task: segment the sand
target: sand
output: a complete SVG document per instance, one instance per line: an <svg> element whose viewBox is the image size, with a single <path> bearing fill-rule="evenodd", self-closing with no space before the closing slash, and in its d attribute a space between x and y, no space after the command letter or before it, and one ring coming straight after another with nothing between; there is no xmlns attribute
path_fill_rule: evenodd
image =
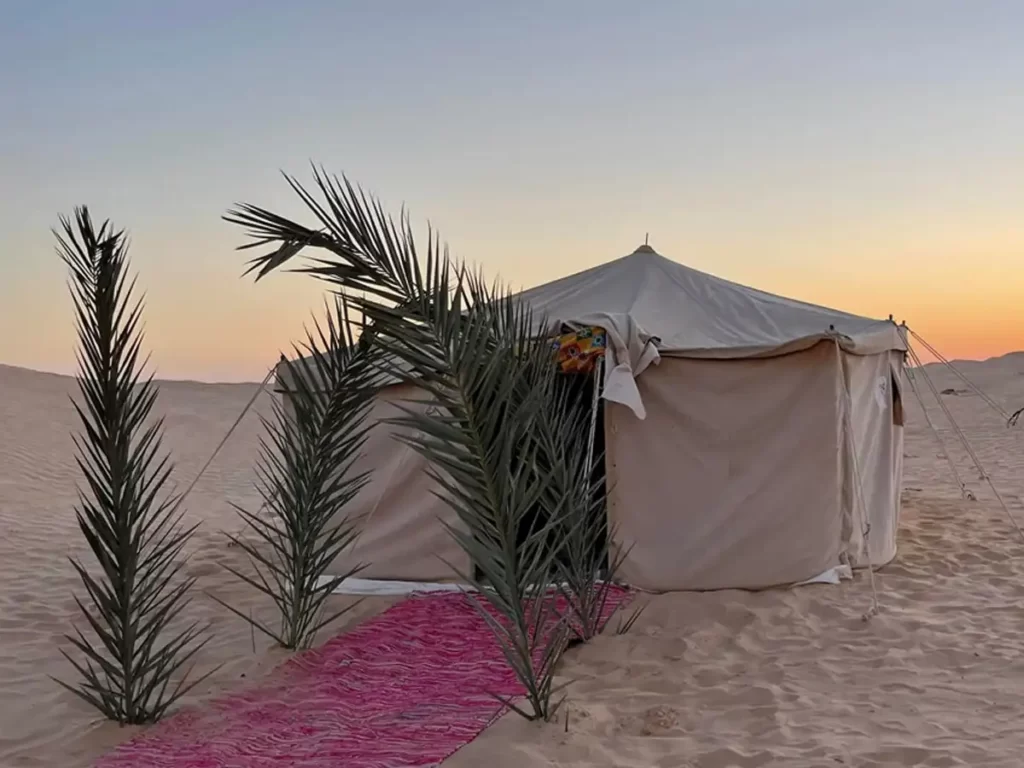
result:
<svg viewBox="0 0 1024 768"><path fill-rule="evenodd" d="M82 620L71 595L83 589L67 558L71 555L89 557L73 513L78 477L70 431L79 427L68 396L77 388L72 378L0 366L0 583L0 768L86 766L117 743L135 735L136 729L100 721L88 706L57 686L48 675L75 681L74 672L59 651L70 647L62 636ZM222 565L246 566L238 548L228 546L222 531L242 529L231 503L255 509L261 503L253 485L253 465L260 427L257 414L270 412L270 395L262 395L186 500L186 522L203 522L192 543L186 572L198 578L198 590L187 617L209 623L213 639L198 658L197 674L224 665L184 702L191 703L243 685L281 662L286 655L202 593L213 593L257 618L273 619L273 605L225 571ZM172 381L161 385L157 409L166 417L165 445L178 463L172 479L184 491L259 387L255 384L214 385ZM368 600L349 616L353 621L387 607L389 600Z"/></svg>
<svg viewBox="0 0 1024 768"><path fill-rule="evenodd" d="M1019 725L1024 675L1024 544L949 432L943 435L976 500L963 500L915 401L909 398L904 501L897 560L874 576L881 613L864 622L873 595L866 576L840 585L750 593L736 591L637 598L650 605L628 635L616 635L613 627L590 646L569 652L564 671L571 678L566 721L538 726L508 715L445 763L445 768L547 766L790 766L1019 766L1024 737ZM72 511L77 475L69 433L77 424L67 396L75 387L70 378L0 366L0 723L0 766L84 766L136 730L98 721L91 710L55 685L48 676L69 676L62 636L79 617L71 593L81 589L66 557L84 552ZM204 592L212 592L260 616L273 616L268 606L219 565L241 561L219 531L239 528L229 502L257 507L252 470L259 424L250 413L188 499L188 519L203 521L188 567ZM176 382L162 384L158 409L167 416L166 445L178 462L175 480L187 486L257 387ZM211 622L215 640L201 653L200 670L225 665L188 699L193 702L248 683L285 657L264 638L252 636L248 627L199 593L189 614ZM976 395L958 394L944 397L1012 511L1024 527L1024 429L1009 431ZM964 371L1008 410L1024 405L1024 354L964 366ZM965 389L947 370L932 370L938 388ZM388 605L380 599L362 604L349 620L355 621ZM934 421L945 427L942 414L929 402ZM268 412L269 397L258 399L256 411Z"/></svg>

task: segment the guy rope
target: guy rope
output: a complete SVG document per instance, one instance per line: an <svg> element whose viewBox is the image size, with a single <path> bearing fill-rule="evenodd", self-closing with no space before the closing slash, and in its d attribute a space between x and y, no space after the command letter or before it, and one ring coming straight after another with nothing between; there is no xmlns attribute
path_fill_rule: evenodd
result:
<svg viewBox="0 0 1024 768"><path fill-rule="evenodd" d="M898 328L916 370L920 372L965 450L979 473L979 479L986 481L1006 516L1020 538L1024 543L1024 531L1014 517L991 477L985 469L966 435L956 421L909 340L910 334L949 368L991 407L1012 425L1013 418L990 397L984 393L932 347L903 323ZM967 495L966 487L955 472L955 467L950 459L955 476L963 494ZM927 420L927 412L922 399L921 404ZM948 453L940 440L944 452Z"/></svg>
<svg viewBox="0 0 1024 768"><path fill-rule="evenodd" d="M259 386L254 392L251 398L216 447L210 456L187 488L178 499L175 505L175 509L181 506L210 466L231 435L238 426L264 390L267 384L276 371L276 363L270 369Z"/></svg>

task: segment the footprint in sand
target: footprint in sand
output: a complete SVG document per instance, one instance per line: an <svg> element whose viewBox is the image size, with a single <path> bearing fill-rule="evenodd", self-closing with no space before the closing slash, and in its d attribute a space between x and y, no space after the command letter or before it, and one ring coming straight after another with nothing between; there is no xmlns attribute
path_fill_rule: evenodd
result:
<svg viewBox="0 0 1024 768"><path fill-rule="evenodd" d="M678 714L675 709L665 706L656 706L644 712L641 718L642 722L641 733L646 736L657 736L672 730L678 726Z"/></svg>

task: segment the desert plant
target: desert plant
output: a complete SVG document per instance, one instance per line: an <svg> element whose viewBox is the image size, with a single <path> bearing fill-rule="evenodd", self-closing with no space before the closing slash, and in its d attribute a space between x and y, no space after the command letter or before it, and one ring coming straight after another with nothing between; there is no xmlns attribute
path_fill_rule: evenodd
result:
<svg viewBox="0 0 1024 768"><path fill-rule="evenodd" d="M620 619L616 628L616 635L624 635L630 632L630 631L642 615L648 604L644 603L635 607L628 615Z"/></svg>
<svg viewBox="0 0 1024 768"><path fill-rule="evenodd" d="M129 281L128 243L123 230L115 231L107 221L96 230L86 207L76 209L74 222L61 216L61 230L55 230L59 254L68 269L78 332L79 400L72 399L84 432L74 437L78 464L85 481L76 510L77 521L99 567L98 574L75 558L71 560L86 589L87 601L74 597L95 637L89 638L78 628L67 638L85 659L80 661L64 653L83 679L78 686L56 681L113 720L130 725L155 721L200 679L178 674L204 644L200 627L194 623L176 631L170 628L187 604L194 579L182 577L182 552L195 527L181 527L180 497L162 494L172 468L161 448L162 420L150 418L158 392L151 377L143 378L144 360L140 359L142 301L133 299L134 280Z"/></svg>
<svg viewBox="0 0 1024 768"><path fill-rule="evenodd" d="M452 352L452 375L447 382L418 383L430 394L433 413L410 409L399 421L412 434L404 440L432 463L434 479L444 488L444 498L456 511L461 526L448 528L476 570L455 570L462 579L475 585L483 599L499 614L496 620L487 610L480 611L496 636L509 664L526 689L527 710L504 698L502 702L525 718L549 720L557 711L555 668L568 643L568 625L558 613L554 593L546 588L555 580L557 549L550 544L556 521L534 515L553 475L543 464L536 426L553 377L546 345L533 340L529 313L520 313L513 303L491 296L486 310L465 312L454 324L459 327L445 346ZM506 324L490 313L506 310ZM468 289L481 302L480 284Z"/></svg>
<svg viewBox="0 0 1024 768"><path fill-rule="evenodd" d="M215 600L288 649L305 649L311 645L319 629L344 615L355 603L327 616L325 602L340 583L365 567L355 566L327 575L332 563L353 544L359 533L359 520L344 510L368 480L370 473L353 471L369 430L367 419L376 393L374 348L357 346L346 302L338 298L323 324L316 322L304 341L294 347L295 360L282 359L292 412L281 402L275 401L271 418L262 418L266 436L261 443L257 474L263 505L256 513L235 505L251 537L229 534L230 541L247 554L255 576L225 565L229 571L273 600L280 614L280 629L273 629L213 596Z"/></svg>
<svg viewBox="0 0 1024 768"><path fill-rule="evenodd" d="M592 403L579 403L579 394L563 386L543 403L543 417L537 421L537 431L542 452L542 460L553 474L540 501L544 516L553 522L552 546L557 548L557 580L567 608L566 617L576 642L588 642L600 632L604 613L620 567L629 551L627 547L614 550L609 545L615 535L606 522L604 482L594 477L593 467L604 460L603 454L595 453L592 429L597 428L596 413L591 412L589 420L579 419L580 414L590 410Z"/></svg>
<svg viewBox="0 0 1024 768"><path fill-rule="evenodd" d="M250 261L250 271L261 278L311 246L319 252L301 271L311 273L348 293L373 330L373 340L389 373L422 389L428 407L409 407L393 422L408 428L407 443L429 461L443 498L458 515L460 526L448 529L480 572L458 572L461 577L478 588L474 602L490 626L508 662L527 691L527 709L505 700L509 707L529 719L549 719L556 710L554 670L567 641L565 622L558 619L549 585L555 569L554 554L547 544L554 523L530 525L531 514L551 481L551 471L539 471L541 446L535 428L555 377L548 344L535 338L539 321L511 295L451 259L432 233L421 266L413 231L404 215L398 225L352 184L316 172L316 182L324 198L322 205L294 179L287 180L319 220L318 229L309 228L252 205L239 205L225 218L245 228L256 241L243 247L271 246L271 251Z"/></svg>

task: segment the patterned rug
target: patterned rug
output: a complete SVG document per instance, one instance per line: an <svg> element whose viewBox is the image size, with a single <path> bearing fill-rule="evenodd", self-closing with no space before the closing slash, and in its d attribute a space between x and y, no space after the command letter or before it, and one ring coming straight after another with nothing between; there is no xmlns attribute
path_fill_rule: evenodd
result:
<svg viewBox="0 0 1024 768"><path fill-rule="evenodd" d="M98 761L97 768L346 768L424 768L437 765L475 737L502 714L503 707L490 695L521 696L524 691L509 669L484 619L462 593L415 595L316 649L292 657L254 689L227 696L199 710L184 710L157 724ZM610 593L604 619L630 596L624 589Z"/></svg>

